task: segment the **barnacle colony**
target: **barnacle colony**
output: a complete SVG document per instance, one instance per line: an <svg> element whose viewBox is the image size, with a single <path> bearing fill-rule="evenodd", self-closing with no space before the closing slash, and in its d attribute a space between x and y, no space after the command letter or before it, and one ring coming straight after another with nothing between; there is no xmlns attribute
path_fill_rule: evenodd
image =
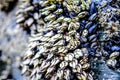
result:
<svg viewBox="0 0 120 80"><path fill-rule="evenodd" d="M91 75L88 70L90 66L89 62L88 61L88 56L89 56L87 48L81 47L79 47L81 43L80 40L80 36L82 36L83 43L84 42L86 42L86 38L85 38L88 34L87 30L83 31L80 27L80 22L84 17L88 16L88 12L89 6L91 2L90 0L85 1L83 0L45 0L35 1L37 0L33 0L31 1L25 1L16 14L17 16L17 23L19 23L22 27L31 29L31 37L29 38L29 42L30 42L26 51L22 65L23 69L22 68L22 73L26 74L31 80L39 79L48 80L48 79L53 80L57 80L57 79L61 80L67 79L65 80L75 79L86 80L86 79L90 80L94 80L93 79Z"/></svg>
<svg viewBox="0 0 120 80"><path fill-rule="evenodd" d="M16 14L17 18L17 23L22 27L28 31L30 33L29 44L24 56L24 59L22 65L22 73L26 75L30 80L34 80L38 79L43 80L75 80L79 79L80 80L93 80L92 76L94 75L91 70L91 66L89 60L93 60L103 59L105 60L107 65L113 69L119 71L120 61L119 56L120 58L120 45L119 47L120 41L119 42L120 36L119 28L120 28L119 22L120 22L118 18L120 17L119 3L120 2L116 1L112 3L114 1L103 1L97 8L95 2L91 2L91 0L23 0L23 4L18 8L20 8L17 12Z"/></svg>
<svg viewBox="0 0 120 80"><path fill-rule="evenodd" d="M85 0L44 0L46 1L42 0L31 0L33 1L27 0L29 1L26 1L21 5L19 10L16 12L17 18L17 23L18 23L25 29L30 29L32 34L33 33L39 32L39 29L35 29L40 27L41 27L41 26L46 24L47 23L51 24L52 21L56 21L53 24L57 23L59 23L55 25L57 26L60 26L62 22L63 21L67 22L63 25L67 25L65 24L72 21L75 22L76 22L81 18L82 18L88 14L88 13L89 12L85 11L89 9L89 6L91 2L91 0L83 1ZM50 25L52 26L54 25Z"/></svg>
<svg viewBox="0 0 120 80"><path fill-rule="evenodd" d="M106 57L106 63L108 66L109 67L112 69L116 70L116 71L120 72L120 19L119 21L120 15L120 5L117 5L120 3L117 1L113 2L115 3L111 3L111 5L107 5L101 8L101 6L99 6L98 16L102 16L99 19L99 25L100 23L99 27L102 29L99 31L99 40L98 38L101 47L101 51L102 55ZM103 51L102 49L103 47Z"/></svg>

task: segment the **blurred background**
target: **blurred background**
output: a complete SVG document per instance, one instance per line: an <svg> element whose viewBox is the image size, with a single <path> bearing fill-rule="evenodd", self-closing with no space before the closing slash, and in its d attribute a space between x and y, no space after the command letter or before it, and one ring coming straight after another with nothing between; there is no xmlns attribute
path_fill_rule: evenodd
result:
<svg viewBox="0 0 120 80"><path fill-rule="evenodd" d="M18 6L20 5L20 1L16 0L0 0L0 57L1 55L0 60L0 80L14 79L15 80L24 80L20 73L20 67L21 57L23 54L25 49L28 42L28 36L25 31L24 31L18 26L16 24L15 12L18 10Z"/></svg>

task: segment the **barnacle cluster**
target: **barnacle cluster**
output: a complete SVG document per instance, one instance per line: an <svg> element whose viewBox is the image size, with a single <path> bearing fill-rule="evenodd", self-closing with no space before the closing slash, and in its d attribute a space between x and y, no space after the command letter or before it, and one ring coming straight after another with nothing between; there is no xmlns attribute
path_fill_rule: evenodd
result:
<svg viewBox="0 0 120 80"><path fill-rule="evenodd" d="M93 19L90 17L91 24L89 25L84 19L88 21L90 20L84 17L89 16L89 11L88 11L90 4L90 0L84 1L85 0L78 1L80 0L65 0L63 1L59 0L57 1L51 0L34 2L34 0L31 2L27 1L29 2L24 3L24 8L17 12L17 14L16 14L18 18L17 22L24 26L25 28L25 25L31 28L35 27L34 33L31 33L31 37L29 39L30 44L29 45L24 57L22 73L24 73L34 80L35 79L52 79L50 80L64 79L68 80L73 79L84 79L93 80L89 70L88 70L90 66L88 59L89 55L87 45L91 45L91 43L87 43L88 40L92 42L96 41L95 36L96 38L96 35L92 35L93 32L94 34L98 24L92 23ZM27 13L26 17L23 17L24 13ZM97 44L95 43L94 43L91 48ZM74 10L77 9L79 10Z"/></svg>
<svg viewBox="0 0 120 80"><path fill-rule="evenodd" d="M98 34L99 34L99 41L101 48L99 49L101 49L99 53L102 53L102 56L106 57L107 62L106 60L106 62L109 67L113 69L118 70L120 69L120 18L119 20L120 16L120 2L117 1L113 2L113 1L110 3L105 3L107 4L103 6L99 6L98 15L100 17L99 20L99 24L100 30ZM108 5L109 4L111 5Z"/></svg>
<svg viewBox="0 0 120 80"><path fill-rule="evenodd" d="M18 0L0 0L0 10L9 11L13 8L15 4Z"/></svg>
<svg viewBox="0 0 120 80"><path fill-rule="evenodd" d="M35 29L45 25L47 23L51 24L52 21L55 21L59 23L59 22L61 23L63 21L72 22L70 21L74 22L77 21L81 18L85 17L88 13L89 12L85 11L89 9L89 6L91 2L91 0L83 1L85 0L45 0L47 1L43 0L31 0L33 1L27 0L29 1L26 1L21 5L19 10L16 12L17 18L17 23L18 23L25 29L29 32L34 33L39 32L39 29ZM59 24L55 25L58 26L59 26Z"/></svg>
<svg viewBox="0 0 120 80"><path fill-rule="evenodd" d="M120 66L120 58L119 60L120 54L120 31L119 33L120 27L119 23L120 21L119 19L120 15L120 8L119 4L120 2L116 0L114 1L104 1L96 7L96 6L95 2L91 2L91 0L23 0L23 4L19 7L20 9L16 12L17 20L16 22L22 27L30 33L29 44L27 49L26 49L22 64L22 73L26 75L30 80L93 80L93 75L94 75L91 70L91 64L92 60L97 60L103 58L106 62L107 65L113 69L118 70L119 70Z"/></svg>

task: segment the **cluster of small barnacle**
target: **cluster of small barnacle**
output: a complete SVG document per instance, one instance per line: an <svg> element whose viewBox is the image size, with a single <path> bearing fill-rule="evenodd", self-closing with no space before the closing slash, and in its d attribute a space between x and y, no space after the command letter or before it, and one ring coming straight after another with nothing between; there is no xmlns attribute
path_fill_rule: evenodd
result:
<svg viewBox="0 0 120 80"><path fill-rule="evenodd" d="M31 28L36 27L34 31L36 31L35 33L31 33L30 42L29 47L24 57L22 73L26 73L25 74L30 76L31 79L53 79L51 80L64 79L68 80L71 79L87 79L91 80L93 79L91 75L87 70L88 70L90 65L88 61L88 52L87 48L81 46L85 46L80 44L83 43L81 42L86 43L87 42L87 38L88 32L87 28L89 28L88 26L83 30L84 21L81 22L82 23L83 22L83 25L78 22L82 20L81 19L85 17L89 14L87 10L89 9L90 2L89 0L86 2L83 0L80 2L79 0L73 1L75 0L67 1L55 1L47 0L49 1L45 1L33 2L35 1L27 3L29 2L24 3L24 8L17 12L17 16L18 18L17 22L24 26L25 28L25 25ZM24 13L25 13L29 14L27 16L29 17L23 17ZM96 27L96 24L92 26ZM89 38L92 40L92 37ZM81 37L81 41L80 43L80 39ZM79 10L74 10L77 9ZM23 18L25 19L20 19ZM91 33L91 28L90 31Z"/></svg>
<svg viewBox="0 0 120 80"><path fill-rule="evenodd" d="M39 32L39 29L35 29L38 28L47 23L51 24L51 22L56 20L61 23L62 20L61 19L65 18L64 21L71 22L71 21L75 22L76 20L76 22L81 18L87 15L88 13L89 12L85 11L89 9L89 6L91 2L91 0L83 1L85 0L78 1L80 0L45 0L47 1L42 0L38 0L38 1L35 0L31 1L29 0L25 2L20 6L20 9L16 12L17 18L17 23L19 23L23 28L28 30L29 31L28 29L30 29L30 32L33 33ZM59 26L58 24L55 26ZM64 25L66 25L65 23Z"/></svg>
<svg viewBox="0 0 120 80"><path fill-rule="evenodd" d="M90 64L89 60L100 57L105 57L107 60L107 65L118 69L119 65L116 68L115 64L120 64L119 56L120 56L119 52L120 48L119 46L115 46L120 44L118 38L119 40L119 21L118 19L120 10L116 8L117 6L115 8L111 8L114 7L113 3L108 2L97 7L95 3L90 0L31 0L33 1L26 0L20 7L16 14L17 16L17 23L29 32L30 32L31 37L29 39L29 44L24 56L24 59L22 65L22 73L29 77L30 79L31 80L64 80L77 80L75 79L84 80L93 80L93 78L91 74ZM106 50L108 49L107 44L109 44L108 46L112 45L111 49L110 51ZM117 20L113 20L117 18ZM110 43L112 39L112 43ZM113 44L114 43L116 43L116 45Z"/></svg>
<svg viewBox="0 0 120 80"><path fill-rule="evenodd" d="M107 58L106 60L107 60L106 62L109 67L113 69L118 70L120 69L120 58L119 60L120 56L120 19L119 21L120 15L120 4L119 6L120 2L119 1L113 2L113 1L110 3L108 3L112 5L106 5L108 4L107 2L104 6L100 6L99 8L98 15L100 17L99 20L99 25L100 23L99 27L102 29L99 31L99 41L101 48L101 52L103 56Z"/></svg>

